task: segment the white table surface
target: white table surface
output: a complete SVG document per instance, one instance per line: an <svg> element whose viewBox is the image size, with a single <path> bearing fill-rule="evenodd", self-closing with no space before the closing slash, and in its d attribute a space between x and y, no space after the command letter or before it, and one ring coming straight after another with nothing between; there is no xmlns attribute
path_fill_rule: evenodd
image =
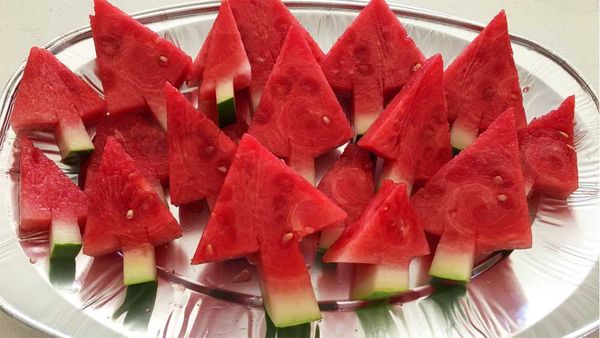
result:
<svg viewBox="0 0 600 338"><path fill-rule="evenodd" d="M485 24L502 8L506 10L511 32L531 39L555 51L573 64L598 94L599 64L599 0L489 0L483 1L461 0L402 0L397 2L407 5L439 12ZM3 56L0 66L0 85L2 89L19 64L24 61L31 46L42 45L62 33L88 24L88 15L92 14L93 0L0 0L0 46ZM0 312L0 338L11 337L41 337L44 336ZM112 0L112 3L129 13L174 4L189 2L185 0ZM2 283L0 276L0 288Z"/></svg>

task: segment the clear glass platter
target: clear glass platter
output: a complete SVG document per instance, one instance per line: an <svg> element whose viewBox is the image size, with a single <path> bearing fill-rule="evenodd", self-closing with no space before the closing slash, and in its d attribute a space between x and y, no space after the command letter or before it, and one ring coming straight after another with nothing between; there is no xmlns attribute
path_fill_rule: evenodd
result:
<svg viewBox="0 0 600 338"><path fill-rule="evenodd" d="M348 301L348 279L351 269L344 265L325 265L315 262L310 267L313 285L323 312L323 320L293 331L279 332L279 336L332 337L394 337L399 336L422 337L512 336L541 337L583 336L598 328L598 272L600 208L599 191L600 168L598 99L589 86L569 63L551 51L522 37L512 36L514 55L518 68L528 120L547 112L568 95L576 94L576 144L580 177L579 188L566 202L537 196L531 201L534 240L532 249L497 253L477 267L475 277L468 286L420 285L418 280L412 281L414 288L386 305ZM108 337L113 336L208 337L275 337L274 329L266 323L255 272L245 260L195 266L189 264L208 214L171 208L185 230L182 238L157 249L159 285L155 306L147 309L148 326L142 330L123 325L123 317L113 319L113 314L123 301L126 289L122 285L122 261L117 254L95 259L79 255L73 280L63 283L49 277L47 232L20 236L18 229L18 199L19 167L13 146L15 136L8 123L13 101L23 70L23 64L10 80L0 99L0 308L19 320L52 336ZM426 57L441 52L447 66L475 36L482 26L432 13L399 6L391 6ZM183 5L140 13L136 18L178 45L191 56L196 55L215 18L219 1ZM287 5L326 52L365 5L365 2L331 1L286 1ZM101 83L94 71L94 50L89 26L62 35L45 46L65 64L101 92ZM60 158L52 135L39 133L33 136L37 145L58 163ZM251 270L252 280L234 283L234 276L244 269ZM317 165L321 173L336 156L335 152L319 159ZM77 168L59 164L64 171L76 179Z"/></svg>

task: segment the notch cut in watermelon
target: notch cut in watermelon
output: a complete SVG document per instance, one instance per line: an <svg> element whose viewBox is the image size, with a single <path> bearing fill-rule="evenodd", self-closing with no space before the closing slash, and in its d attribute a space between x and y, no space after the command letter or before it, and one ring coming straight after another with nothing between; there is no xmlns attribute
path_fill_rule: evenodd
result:
<svg viewBox="0 0 600 338"><path fill-rule="evenodd" d="M335 91L340 95L353 97L353 107L354 123L358 137L364 134L384 108L384 98L392 96L398 92L414 72L421 66L425 59L396 16L390 9L384 0L371 0L369 4L360 12L358 16L335 43L321 63L324 74Z"/></svg>
<svg viewBox="0 0 600 338"><path fill-rule="evenodd" d="M577 154L574 147L574 136L573 129L575 100L574 96L568 96L558 108L539 118L534 119L527 128L519 131L519 142L525 183L527 192L532 189L556 198L565 199L578 188Z"/></svg>
<svg viewBox="0 0 600 338"><path fill-rule="evenodd" d="M451 158L446 101L444 96L443 77L443 62L441 57L438 53L425 62L411 78L359 141L358 145L372 152L384 159L383 171L379 179L380 184L387 179L400 183L404 183L407 187L409 194L415 181L423 182L428 179Z"/></svg>
<svg viewBox="0 0 600 338"><path fill-rule="evenodd" d="M94 147L83 123L91 123L95 121L107 111L103 100L82 80L73 73L52 54L44 49L33 47L30 52L11 115L11 125L17 132L27 130L54 130L63 162L69 162L78 154L84 155L93 151Z"/></svg>
<svg viewBox="0 0 600 338"><path fill-rule="evenodd" d="M465 148L475 140L479 134L486 130L495 119L503 112L509 108L514 108L515 122L518 129L526 126L526 118L523 105L517 70L514 62L505 12L501 11L462 52L448 67L445 73L445 88L448 107L448 118L451 125L451 141L453 148L459 151Z"/></svg>
<svg viewBox="0 0 600 338"><path fill-rule="evenodd" d="M290 27L298 27L312 54L318 62L325 56L317 44L283 3L279 0L228 0L251 66L252 78L252 83L250 87L250 100L253 112L257 109L265 85L280 53Z"/></svg>
<svg viewBox="0 0 600 338"><path fill-rule="evenodd" d="M289 31L276 63L266 84L262 98L248 131L277 156L286 158L290 166L314 184L314 158L341 145L352 137L351 127L342 109L305 40L302 29L294 26Z"/></svg>
<svg viewBox="0 0 600 338"><path fill-rule="evenodd" d="M202 113L195 110L191 103L175 88L167 83L165 89L167 102L168 122L170 126L167 132L168 136L171 202L176 205L185 204L204 199L212 201L216 200L237 147L233 141Z"/></svg>
<svg viewBox="0 0 600 338"><path fill-rule="evenodd" d="M447 231L453 231L462 236L464 242L476 234L476 253L531 247L531 227L529 222L528 209L520 163L519 149L512 108L504 113L473 143L439 170L412 198L412 202L418 216L422 220L426 230L431 233L441 235ZM444 269L449 277L465 275L460 268L467 264L460 264ZM462 257L471 257L467 253ZM457 273L450 273L455 268Z"/></svg>
<svg viewBox="0 0 600 338"><path fill-rule="evenodd" d="M340 237L323 256L323 262L353 263L360 264L356 269L350 297L361 297L356 299L366 299L385 298L394 293L406 291L408 286L408 270L411 260L415 257L429 254L429 247L422 227L409 201L405 185L386 180L380 189L357 220L347 226Z"/></svg>
<svg viewBox="0 0 600 338"><path fill-rule="evenodd" d="M150 110L162 127L166 129L166 105L163 91L165 82L169 82L178 88L183 82L191 65L191 58L177 47L154 32L104 0L94 0L95 15L90 17L90 21L100 75L109 112L114 115Z"/></svg>
<svg viewBox="0 0 600 338"><path fill-rule="evenodd" d="M181 228L168 209L163 203L134 160L125 151L119 142L112 137L108 137L105 144L100 165L96 174L86 182L85 192L90 202L83 248L84 253L90 256L102 256L129 247L145 243L149 243L155 246L163 244L181 236Z"/></svg>
<svg viewBox="0 0 600 338"><path fill-rule="evenodd" d="M317 304L310 283L310 279L300 251L299 240L345 218L347 214L272 154L253 137L246 133L241 141L212 213L192 261L193 264L226 260L251 255L257 252L261 286L267 312L277 327L290 326L312 321L320 318Z"/></svg>
<svg viewBox="0 0 600 338"><path fill-rule="evenodd" d="M328 249L337 239L341 234L346 226L357 219L374 195L374 183L373 179L374 171L374 166L368 152L360 148L355 144L348 144L340 157L329 169L318 184L317 188L348 214L347 218L338 224L328 227L322 231L318 245L320 249Z"/></svg>
<svg viewBox="0 0 600 338"><path fill-rule="evenodd" d="M50 250L52 258L71 258L77 255L81 246L80 224L84 224L87 215L88 201L84 193L66 176L60 170L55 163L46 157L41 150L35 147L27 137L19 137L20 148L20 181L19 206L20 230L24 232L42 231L50 229L50 239L51 245Z"/></svg>

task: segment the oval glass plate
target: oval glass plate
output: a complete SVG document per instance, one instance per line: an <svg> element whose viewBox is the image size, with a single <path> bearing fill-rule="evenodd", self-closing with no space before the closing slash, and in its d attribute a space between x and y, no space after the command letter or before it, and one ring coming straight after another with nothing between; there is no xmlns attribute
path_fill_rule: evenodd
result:
<svg viewBox="0 0 600 338"><path fill-rule="evenodd" d="M598 256L600 249L598 226L600 218L599 185L599 119L597 98L583 79L567 62L552 52L524 38L512 36L513 50L519 72L525 106L529 120L550 110L568 95L576 94L576 145L580 175L579 189L565 202L538 196L531 201L534 241L532 249L495 254L477 267L475 279L467 286L421 285L412 280L413 290L395 298L391 304L376 305L347 301L349 266L313 264L310 269L314 288L323 311L323 321L278 332L279 336L308 337L417 336L496 336L515 335L551 337L584 335L598 327ZM129 335L188 337L202 336L247 337L275 337L276 331L266 321L254 271L244 260L197 266L188 265L208 215L172 208L185 230L182 238L156 249L160 277L155 306L141 309L137 315L148 323L145 329L124 325L124 318L113 318L113 314L124 299L120 256L114 255L100 258L78 257L76 271L71 266L58 273L49 270L47 258L48 234L18 235L18 165L13 146L15 136L8 124L12 104L23 70L22 65L9 82L1 98L0 163L0 270L0 307L14 317L50 335L97 337ZM448 65L483 27L471 23L409 8L391 6L426 57L439 51ZM136 17L193 56L197 53L216 15L219 2L203 2L144 12ZM365 4L361 2L324 1L287 1L288 6L324 50L328 50ZM88 26L61 36L45 46L101 93L101 83L94 72L94 50L90 31ZM59 158L53 137L48 134L35 134L34 141L57 163ZM252 280L235 283L232 278L245 268L252 272ZM321 171L336 157L332 154L319 159L317 164ZM59 165L75 179L76 168Z"/></svg>

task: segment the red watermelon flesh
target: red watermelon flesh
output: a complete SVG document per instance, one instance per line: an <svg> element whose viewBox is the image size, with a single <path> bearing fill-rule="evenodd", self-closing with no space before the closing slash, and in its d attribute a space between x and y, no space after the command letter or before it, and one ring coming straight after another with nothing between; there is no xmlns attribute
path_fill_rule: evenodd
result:
<svg viewBox="0 0 600 338"><path fill-rule="evenodd" d="M517 136L515 128L513 110L509 109L494 122L487 131L481 134L474 143L440 169L412 199L417 214L422 220L426 231L439 235L447 227L458 233L477 233L477 251L482 252L507 249L527 248L531 246L531 232L523 178L521 170Z"/></svg>
<svg viewBox="0 0 600 338"><path fill-rule="evenodd" d="M87 180L85 192L89 199L90 204L83 242L83 250L85 254L92 256L100 256L120 250L125 246L149 243L156 246L167 242L181 236L181 228L168 209L163 203L143 174L138 168L136 162L125 151L119 142L110 136L106 141L99 169L93 180Z"/></svg>
<svg viewBox="0 0 600 338"><path fill-rule="evenodd" d="M169 179L168 150L167 135L151 118L142 113L132 113L128 114L115 116L111 115L104 118L98 123L94 140L96 151L87 161L87 169L79 171L85 173L85 178L79 181L84 181L90 179L98 170L102 156L102 151L108 137L114 137L131 157L136 161L137 166L151 184L159 189L161 182L163 186L167 186Z"/></svg>
<svg viewBox="0 0 600 338"><path fill-rule="evenodd" d="M314 57L319 61L325 56L312 37L301 26L297 20L280 0L229 0L230 5L250 62L252 74L252 83L250 87L251 102L253 108L257 108L264 87L281 50L289 28L293 26L300 27L302 35L309 47Z"/></svg>
<svg viewBox="0 0 600 338"><path fill-rule="evenodd" d="M277 156L287 158L290 165L306 177L314 179L314 158L344 143L352 137L351 127L335 95L328 84L318 64L312 55L300 28L292 27L267 83L261 100L248 131Z"/></svg>
<svg viewBox="0 0 600 338"><path fill-rule="evenodd" d="M94 0L95 15L90 17L93 38L96 50L98 64L109 112L114 115L145 110L149 108L162 126L166 129L166 113L165 100L163 91L165 82L169 82L178 87L182 84L191 65L191 59L177 47L112 5L104 0Z"/></svg>
<svg viewBox="0 0 600 338"><path fill-rule="evenodd" d="M397 95L360 140L359 145L385 159L384 172L382 177L391 179L399 183L405 183L410 188L415 180L425 181L429 178L451 158L451 152L447 119L447 111L443 85L443 62L439 53L426 61L423 65L406 84L401 92Z"/></svg>
<svg viewBox="0 0 600 338"><path fill-rule="evenodd" d="M574 147L573 128L575 97L570 96L556 109L541 117L533 120L526 129L520 130L519 137L523 169L526 186L555 197L565 199L578 188L577 154Z"/></svg>
<svg viewBox="0 0 600 338"><path fill-rule="evenodd" d="M409 201L405 185L386 180L372 200L365 209L360 218L348 225L340 237L331 247L323 257L323 262L361 263L366 264L401 265L411 261L415 257L429 254L429 247L422 226Z"/></svg>
<svg viewBox="0 0 600 338"><path fill-rule="evenodd" d="M44 49L33 47L30 52L11 114L11 125L16 131L25 130L47 130L54 129L58 122L58 117L64 114L66 110L80 116L85 124L93 122L106 112L106 107L103 100L82 80L73 73L52 54Z"/></svg>
<svg viewBox="0 0 600 338"><path fill-rule="evenodd" d="M418 67L425 61L424 57L395 15L384 0L372 0L360 13L354 21L336 42L321 63L324 74L336 92L340 94L353 97L355 126L359 135L363 135L384 108L384 97L393 95L399 91Z"/></svg>
<svg viewBox="0 0 600 338"><path fill-rule="evenodd" d="M316 187L348 214L348 217L337 225L329 227L323 230L319 244L321 248L329 248L332 243L337 239L346 226L357 219L374 195L374 186L373 177L374 166L367 151L361 149L355 144L348 144L341 156L327 172Z"/></svg>
<svg viewBox="0 0 600 338"><path fill-rule="evenodd" d="M76 215L80 224L84 224L87 213L88 203L86 195L58 168L54 162L46 157L41 150L35 147L27 137L20 137L20 183L19 204L20 230L25 231L49 230L52 217L58 214Z"/></svg>
<svg viewBox="0 0 600 338"><path fill-rule="evenodd" d="M241 140L210 219L192 261L195 264L230 259L247 255L258 251L259 236L264 226L276 229L282 226L298 240L325 227L340 221L346 217L346 213L338 207L324 195L278 159L250 135L246 134Z"/></svg>
<svg viewBox="0 0 600 338"><path fill-rule="evenodd" d="M514 108L516 127L521 128L526 126L526 118L522 102L522 98L517 71L513 58L505 12L501 11L449 66L445 73L445 87L448 104L448 117L453 129L452 143L455 148L462 149L473 141L479 133L485 131L494 120L508 108Z"/></svg>
<svg viewBox="0 0 600 338"><path fill-rule="evenodd" d="M232 160L236 149L236 144L227 136L211 121L203 114L195 110L189 101L175 88L167 83L165 87L169 127L168 131L170 183L171 202L176 205L184 204L206 198L216 199Z"/></svg>

